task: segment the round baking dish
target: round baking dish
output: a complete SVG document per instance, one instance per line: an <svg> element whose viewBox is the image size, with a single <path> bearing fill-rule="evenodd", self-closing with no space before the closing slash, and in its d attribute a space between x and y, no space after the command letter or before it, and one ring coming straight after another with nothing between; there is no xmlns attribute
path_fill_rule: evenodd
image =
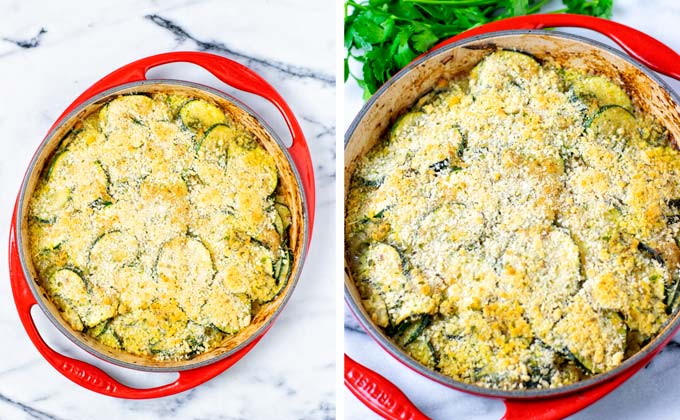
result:
<svg viewBox="0 0 680 420"><path fill-rule="evenodd" d="M313 224L314 208L314 185L312 163L303 133L291 110L279 94L262 78L244 66L220 56L196 52L182 52L156 55L129 64L104 77L73 102L52 127L33 157L24 177L16 203L10 231L10 274L14 297L21 320L31 339L41 353L54 367L71 380L85 387L107 395L129 398L150 398L168 395L186 390L210 379L232 365L250 350L268 330L290 297L299 277L309 244ZM190 359L161 361L124 352L103 345L86 334L74 330L65 322L36 279L36 273L28 252L27 227L27 206L42 169L59 143L74 124L116 96L134 93L151 93L156 92L175 93L208 100L219 105L254 134L267 151L274 157L280 176L280 186L290 205L293 220L289 233L290 249L293 256L290 281L274 300L261 306L248 326L234 335L229 337L216 348ZM101 370L81 361L63 356L48 347L40 336L30 315L30 308L37 303L57 329L81 348L106 361L120 366L145 371L180 372L178 379L173 383L150 389L135 389L119 383ZM218 90L191 82L172 80L146 80L145 75L150 68L172 62L189 62L201 66L232 87L261 96L271 102L282 113L293 140L292 146L288 149L266 122L240 101Z"/></svg>
<svg viewBox="0 0 680 420"><path fill-rule="evenodd" d="M651 114L667 128L676 147L680 145L680 101L658 76L639 62L673 77L680 77L677 54L659 42L631 28L605 20L574 15L533 15L500 21L477 28L446 41L417 59L387 82L364 106L347 131L345 139L345 185L347 189L355 160L371 149L384 131L419 98L431 90L439 78L448 78L467 72L487 54L498 49L517 50L570 67L606 76L622 84L644 112ZM612 370L560 388L505 391L481 387L452 379L422 365L411 358L385 335L373 322L361 304L361 300L347 268L345 286L345 299L361 325L385 350L405 365L431 380L462 391L482 396L505 399L507 409L505 418L561 418L577 411L600 398L631 376L660 351L680 325L680 316L677 312L672 315L655 338L637 353ZM376 412L388 418L425 418L393 384L345 356L345 383L356 396ZM605 45L586 38L565 33L532 29L555 26L587 27L608 35L638 60Z"/></svg>

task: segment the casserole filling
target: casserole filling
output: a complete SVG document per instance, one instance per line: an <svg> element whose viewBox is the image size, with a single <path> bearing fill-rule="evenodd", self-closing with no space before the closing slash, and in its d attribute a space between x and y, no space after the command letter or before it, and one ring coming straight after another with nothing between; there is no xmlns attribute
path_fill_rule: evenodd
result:
<svg viewBox="0 0 680 420"><path fill-rule="evenodd" d="M680 153L671 146L667 130L634 106L625 91L611 79L539 62L527 54L500 50L484 58L466 77L439 82L435 90L419 100L353 167L346 202L346 252L349 267L367 313L403 350L420 363L457 380L497 389L549 388L562 386L616 367L656 335L678 305L680 202Z"/></svg>
<svg viewBox="0 0 680 420"><path fill-rule="evenodd" d="M249 325L261 304L271 301L286 287L293 258L288 247L288 228L292 222L288 203L278 183L279 174L274 157L267 152L254 135L220 107L204 100L178 94L121 95L105 103L100 109L83 119L65 136L43 170L28 206L29 249L40 283L70 326L113 348L161 360L182 360L206 352Z"/></svg>

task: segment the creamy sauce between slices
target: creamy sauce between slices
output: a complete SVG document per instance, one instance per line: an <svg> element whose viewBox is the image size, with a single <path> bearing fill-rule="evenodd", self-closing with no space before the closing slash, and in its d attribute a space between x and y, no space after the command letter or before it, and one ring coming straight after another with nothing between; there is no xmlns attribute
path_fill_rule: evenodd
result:
<svg viewBox="0 0 680 420"><path fill-rule="evenodd" d="M486 56L466 77L440 83L440 87L417 102L369 152L355 162L346 201L346 252L351 273L369 316L418 362L455 379L491 388L516 389L559 387L614 368L653 338L678 304L680 201L680 153L671 146L666 130L634 106L623 89L607 78L562 68L517 52L499 51Z"/></svg>
<svg viewBox="0 0 680 420"><path fill-rule="evenodd" d="M183 95L157 93L150 95L121 95L83 119L66 135L44 169L28 205L29 250L41 284L68 324L113 348L161 360L183 360L213 349L228 337L249 325L259 306L275 298L287 283L292 259L288 246L289 205L278 184L279 174L274 157L268 153L251 132L213 103Z"/></svg>

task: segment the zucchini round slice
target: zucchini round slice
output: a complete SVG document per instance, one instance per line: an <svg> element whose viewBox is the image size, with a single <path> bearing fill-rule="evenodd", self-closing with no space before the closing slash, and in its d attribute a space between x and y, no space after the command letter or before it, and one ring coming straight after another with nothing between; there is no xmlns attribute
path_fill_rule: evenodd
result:
<svg viewBox="0 0 680 420"><path fill-rule="evenodd" d="M275 274L274 254L270 249L256 241L251 241L249 245L245 248L246 252L240 255L247 260L251 266L252 277L250 279L251 295L253 299L262 302L269 302L278 294L277 281Z"/></svg>
<svg viewBox="0 0 680 420"><path fill-rule="evenodd" d="M478 89L493 88L502 88L510 83L521 86L523 80L532 78L539 74L541 67L540 63L533 57L527 54L519 52L506 50L501 50L493 53L487 56L478 64L472 70L470 74L471 85Z"/></svg>
<svg viewBox="0 0 680 420"><path fill-rule="evenodd" d="M420 363L432 369L436 367L437 361L437 357L433 346L430 341L423 337L422 337L405 346L405 349L410 356Z"/></svg>
<svg viewBox="0 0 680 420"><path fill-rule="evenodd" d="M274 298L284 289L288 282L291 272L292 255L287 251L282 251L282 255L274 264L274 277L276 280L276 292Z"/></svg>
<svg viewBox="0 0 680 420"><path fill-rule="evenodd" d="M115 287L117 274L122 267L132 263L138 256L139 250L139 246L138 242L134 236L121 231L116 230L102 234L93 242L88 255L88 267L93 279L94 283L106 289Z"/></svg>
<svg viewBox="0 0 680 420"><path fill-rule="evenodd" d="M31 215L40 223L52 224L56 222L58 216L66 206L71 197L71 190L65 186L59 186L48 184L44 184L39 187L35 194L35 203L32 207Z"/></svg>
<svg viewBox="0 0 680 420"><path fill-rule="evenodd" d="M134 354L158 354L160 359L172 357L174 348L181 351L186 332L186 326L189 321L184 313L174 304L165 304L159 303L149 308L139 309L114 318L109 328L113 330L114 335L112 341L120 340L122 348ZM171 350L158 350L160 349L173 349Z"/></svg>
<svg viewBox="0 0 680 420"><path fill-rule="evenodd" d="M199 156L224 168L226 168L229 145L235 136L235 132L234 129L224 124L218 124L209 128L202 139L196 145L196 151L199 155Z"/></svg>
<svg viewBox="0 0 680 420"><path fill-rule="evenodd" d="M433 251L425 254L438 255L437 250L473 246L478 240L482 234L484 226L484 219L482 215L460 203L451 202L441 206L430 213L421 221L416 234L415 246L420 249Z"/></svg>
<svg viewBox="0 0 680 420"><path fill-rule="evenodd" d="M222 288L217 288L211 291L203 308L204 317L216 328L220 331L226 334L234 334L249 325L251 320L251 300L244 294L233 294Z"/></svg>
<svg viewBox="0 0 680 420"><path fill-rule="evenodd" d="M202 315L202 307L212 292L210 288L213 282L215 272L215 268L211 254L203 242L198 239L183 236L171 240L164 245L159 254L156 269L160 289L174 291L179 304L190 319L200 324L205 324L206 321Z"/></svg>
<svg viewBox="0 0 680 420"><path fill-rule="evenodd" d="M252 149L247 149L237 146L233 147L234 153L230 153L230 164L228 169L236 179L239 179L241 185L246 185L258 195L268 196L274 193L278 185L278 175L276 163L273 156L267 152L264 148L259 145Z"/></svg>
<svg viewBox="0 0 680 420"><path fill-rule="evenodd" d="M419 291L404 272L404 263L400 254L393 246L385 243L373 243L366 248L365 252L361 255L359 263L359 277L356 281L368 281L383 298L392 325L398 325L407 318L428 313L433 309L433 303L430 297L423 294Z"/></svg>
<svg viewBox="0 0 680 420"><path fill-rule="evenodd" d="M85 308L89 302L89 297L85 281L80 274L73 270L67 268L63 268L55 271L47 280L45 287L46 292L52 299L55 304L63 314L65 319L75 330L82 331L84 327L81 318L81 314L77 308Z"/></svg>
<svg viewBox="0 0 680 420"><path fill-rule="evenodd" d="M152 117L154 101L146 95L123 95L109 102L99 110L99 123L101 131L108 139L116 144L126 144L131 146L137 148L143 145L149 135L148 124L148 120Z"/></svg>
<svg viewBox="0 0 680 420"><path fill-rule="evenodd" d="M100 336L105 332L108 327L110 323L110 319L107 320L102 322L101 322L93 327L87 329L86 332L90 335L96 338Z"/></svg>
<svg viewBox="0 0 680 420"><path fill-rule="evenodd" d="M68 173L70 167L68 150L64 149L55 153L45 173L45 177L48 182L53 178L53 174L58 176L63 174L64 172Z"/></svg>
<svg viewBox="0 0 680 420"><path fill-rule="evenodd" d="M413 319L404 321L397 328L397 332L393 337L396 342L402 347L409 345L418 339L429 324L432 318L428 315L419 315Z"/></svg>
<svg viewBox="0 0 680 420"><path fill-rule="evenodd" d="M417 125L419 118L424 114L421 112L411 111L399 117L396 121L392 126L389 136L391 140L399 139L404 137L408 135Z"/></svg>
<svg viewBox="0 0 680 420"><path fill-rule="evenodd" d="M601 76L590 76L588 77L576 79L573 84L574 93L580 97L584 97L593 96L597 101L599 106L613 105L617 105L630 111L633 109L631 100L624 90L608 78Z"/></svg>
<svg viewBox="0 0 680 420"><path fill-rule="evenodd" d="M565 311L565 315L555 326L547 343L555 349L566 349L568 355L573 357L589 372L595 374L609 370L618 365L624 357L626 345L627 327L619 314L612 312L604 312L593 309L583 294L578 294ZM597 341L592 339L598 337Z"/></svg>
<svg viewBox="0 0 680 420"><path fill-rule="evenodd" d="M284 232L292 223L292 217L291 213L289 209L286 205L276 202L275 207L276 211L280 218L282 223L282 228Z"/></svg>
<svg viewBox="0 0 680 420"><path fill-rule="evenodd" d="M65 314L65 318L73 328L81 331L85 327L92 327L107 319L111 318L116 312L115 306L116 302L107 297L100 289L87 283L80 273L71 268L63 268L54 272L48 279L46 286L46 290L60 310Z"/></svg>
<svg viewBox="0 0 680 420"><path fill-rule="evenodd" d="M586 129L592 130L596 136L609 138L615 135L626 139L633 136L637 136L637 122L633 114L625 108L618 105L608 105L600 108L596 114L591 119L586 122Z"/></svg>
<svg viewBox="0 0 680 420"><path fill-rule="evenodd" d="M99 116L100 127L103 132L107 133L117 128L122 121L136 119L140 120L146 118L152 113L153 107L153 101L149 96L136 94L138 95L126 95L120 96L112 100L100 109Z"/></svg>
<svg viewBox="0 0 680 420"><path fill-rule="evenodd" d="M180 109L179 113L182 123L187 127L195 131L200 131L204 132L210 128L218 124L226 124L226 117L223 111L217 106L200 99L196 99L188 102Z"/></svg>
<svg viewBox="0 0 680 420"><path fill-rule="evenodd" d="M284 232L284 224L282 219L279 213L275 211L274 218L274 226L280 238L283 238Z"/></svg>

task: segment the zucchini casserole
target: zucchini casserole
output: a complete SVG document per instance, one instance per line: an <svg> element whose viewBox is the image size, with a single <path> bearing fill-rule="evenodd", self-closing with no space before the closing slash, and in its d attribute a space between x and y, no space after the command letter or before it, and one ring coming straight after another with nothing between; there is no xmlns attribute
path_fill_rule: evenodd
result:
<svg viewBox="0 0 680 420"><path fill-rule="evenodd" d="M467 76L438 82L434 90L416 102L368 152L353 162L346 200L346 253L349 270L368 314L398 346L422 365L462 382L503 390L560 387L612 369L639 350L656 335L678 305L680 204L680 154L671 144L667 130L635 106L623 88L608 78L561 67L519 52L502 50L488 54Z"/></svg>
<svg viewBox="0 0 680 420"><path fill-rule="evenodd" d="M158 93L117 96L81 120L63 139L46 164L28 205L29 251L41 285L70 326L115 349L159 360L182 360L201 354L221 344L224 339L248 326L261 304L272 301L288 282L292 258L288 245L288 228L292 222L287 200L278 185L279 175L274 157L259 143L255 135L216 104L186 95Z"/></svg>

